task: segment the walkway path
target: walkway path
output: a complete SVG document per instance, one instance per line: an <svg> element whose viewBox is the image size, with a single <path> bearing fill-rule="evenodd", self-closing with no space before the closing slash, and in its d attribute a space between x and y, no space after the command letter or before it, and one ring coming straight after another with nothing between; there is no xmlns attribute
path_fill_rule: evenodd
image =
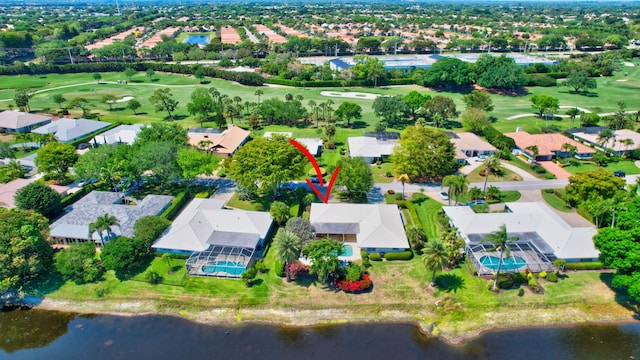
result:
<svg viewBox="0 0 640 360"><path fill-rule="evenodd" d="M519 114L504 118L507 120L514 120L519 118L528 117L538 117L540 114L528 113L522 113L524 114ZM607 116L611 116L616 114L616 112L610 112L604 113L597 114L601 117ZM571 116L564 114L555 114L554 117L568 118ZM636 114L639 110L629 110L624 112L626 114ZM592 112L583 108L577 107L579 110L588 113ZM573 106L560 106L560 108L576 108Z"/></svg>
<svg viewBox="0 0 640 360"><path fill-rule="evenodd" d="M539 161L538 164L554 175L559 179L567 179L573 175L557 164L551 161Z"/></svg>

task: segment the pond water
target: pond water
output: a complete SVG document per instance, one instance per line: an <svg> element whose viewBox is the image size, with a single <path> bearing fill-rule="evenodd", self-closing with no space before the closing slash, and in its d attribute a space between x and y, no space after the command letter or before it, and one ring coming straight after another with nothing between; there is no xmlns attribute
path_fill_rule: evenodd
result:
<svg viewBox="0 0 640 360"><path fill-rule="evenodd" d="M232 326L210 326L193 323L183 319L163 316L118 317L97 315L93 316L43 311L0 312L0 359L150 359L187 359L191 358L218 359L333 359L564 359L631 359L640 357L640 323L617 325L585 325L565 327L518 329L490 332L461 346L450 346L437 339L426 336L413 324L386 324L338 325L300 328L260 325Z"/></svg>
<svg viewBox="0 0 640 360"><path fill-rule="evenodd" d="M191 35L186 37L183 41L183 43L196 44L203 46L210 42L209 36L203 35Z"/></svg>

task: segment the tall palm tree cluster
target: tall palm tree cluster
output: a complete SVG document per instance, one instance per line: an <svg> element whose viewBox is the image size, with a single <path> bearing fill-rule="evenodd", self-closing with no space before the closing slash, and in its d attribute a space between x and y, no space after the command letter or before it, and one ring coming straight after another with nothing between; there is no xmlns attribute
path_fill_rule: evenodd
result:
<svg viewBox="0 0 640 360"><path fill-rule="evenodd" d="M442 186L448 186L449 207L451 204L451 199L455 197L455 205L457 205L460 197L462 197L467 193L469 189L468 185L468 181L462 173L458 175L448 175L443 179Z"/></svg>
<svg viewBox="0 0 640 360"><path fill-rule="evenodd" d="M89 224L89 237L92 238L93 237L93 233L97 232L100 238L101 244L103 248L105 244L105 231L106 233L106 239L107 241L111 240L112 226L118 226L120 225L116 217L106 213L103 215L98 217L94 222Z"/></svg>

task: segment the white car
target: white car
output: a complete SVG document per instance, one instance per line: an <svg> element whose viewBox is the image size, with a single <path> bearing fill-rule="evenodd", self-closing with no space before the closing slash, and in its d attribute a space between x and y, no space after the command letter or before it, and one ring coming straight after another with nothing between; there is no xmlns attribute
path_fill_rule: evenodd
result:
<svg viewBox="0 0 640 360"><path fill-rule="evenodd" d="M447 192L439 192L439 197L440 195L441 199L445 200L449 200L449 197Z"/></svg>

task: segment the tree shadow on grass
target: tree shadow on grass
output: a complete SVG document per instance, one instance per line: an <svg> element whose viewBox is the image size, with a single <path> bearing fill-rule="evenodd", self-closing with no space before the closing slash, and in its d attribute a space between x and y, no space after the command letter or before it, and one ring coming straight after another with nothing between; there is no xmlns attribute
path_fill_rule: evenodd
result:
<svg viewBox="0 0 640 360"><path fill-rule="evenodd" d="M171 120L167 115L166 117L165 115L164 120L169 121L175 121L182 120L188 117L188 115L184 115L180 114L181 115L175 114L174 114Z"/></svg>
<svg viewBox="0 0 640 360"><path fill-rule="evenodd" d="M435 284L436 288L443 291L448 292L452 292L456 293L460 289L465 289L464 279L458 275L449 273L447 274L443 274L436 277Z"/></svg>
<svg viewBox="0 0 640 360"><path fill-rule="evenodd" d="M312 285L314 285L318 282L316 277L311 275L306 275L308 276L302 276L298 277L294 280L293 281L296 285L308 288Z"/></svg>
<svg viewBox="0 0 640 360"><path fill-rule="evenodd" d="M365 128L369 125L366 122L362 121L353 121L351 124L351 128L354 129L360 129Z"/></svg>
<svg viewBox="0 0 640 360"><path fill-rule="evenodd" d="M612 280L615 274L607 272L608 273L601 273L599 277L609 288L615 292L615 301L622 306L629 310L634 311L634 319L640 320L640 304L636 301L629 295L625 289L616 288L612 287Z"/></svg>

